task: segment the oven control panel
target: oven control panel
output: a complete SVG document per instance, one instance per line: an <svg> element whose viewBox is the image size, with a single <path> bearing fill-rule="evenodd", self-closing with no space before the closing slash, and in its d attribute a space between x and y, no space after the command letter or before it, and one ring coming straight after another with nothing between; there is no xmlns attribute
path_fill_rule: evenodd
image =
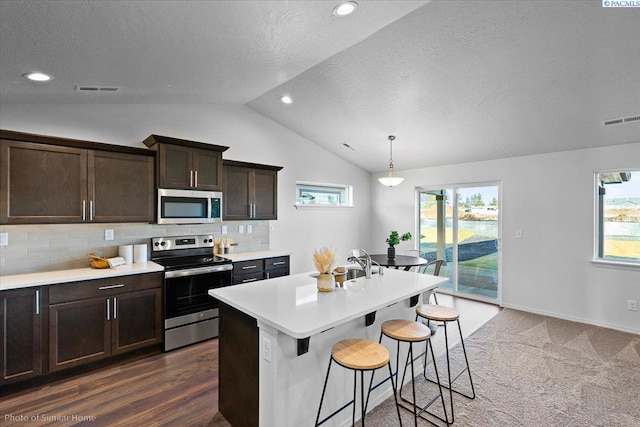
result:
<svg viewBox="0 0 640 427"><path fill-rule="evenodd" d="M152 238L151 243L153 251L159 251L181 249L214 248L214 239L213 235L193 235L191 236L164 237Z"/></svg>

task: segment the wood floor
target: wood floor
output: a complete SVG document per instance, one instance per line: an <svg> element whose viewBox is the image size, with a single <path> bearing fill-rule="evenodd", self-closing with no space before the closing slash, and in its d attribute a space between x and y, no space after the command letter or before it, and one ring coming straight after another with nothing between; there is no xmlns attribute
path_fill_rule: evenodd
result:
<svg viewBox="0 0 640 427"><path fill-rule="evenodd" d="M140 360L102 369L2 397L0 404L0 426L54 426L58 427L82 424L97 426L203 426L219 427L230 425L218 411L218 340L214 339L182 349L154 355ZM445 295L438 295L438 300L441 305L453 306L459 311L463 334L467 336L499 312L499 307ZM443 334L436 334L433 338L434 350L444 346Z"/></svg>

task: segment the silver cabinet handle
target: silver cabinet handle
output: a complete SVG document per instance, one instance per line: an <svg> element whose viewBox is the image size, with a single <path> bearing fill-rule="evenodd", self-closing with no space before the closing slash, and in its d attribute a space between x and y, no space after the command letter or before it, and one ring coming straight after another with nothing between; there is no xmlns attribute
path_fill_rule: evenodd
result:
<svg viewBox="0 0 640 427"><path fill-rule="evenodd" d="M35 314L38 315L40 314L39 303L39 290L36 290L35 295Z"/></svg>
<svg viewBox="0 0 640 427"><path fill-rule="evenodd" d="M252 218L255 218L256 216L256 204L252 204L253 213L252 214Z"/></svg>
<svg viewBox="0 0 640 427"><path fill-rule="evenodd" d="M242 282L242 283L246 283L255 281L259 280L256 278L251 278L247 279L244 279Z"/></svg>
<svg viewBox="0 0 640 427"><path fill-rule="evenodd" d="M117 319L117 299L115 296L113 299L114 304L113 312L113 316L114 320Z"/></svg>
<svg viewBox="0 0 640 427"><path fill-rule="evenodd" d="M283 265L287 262L283 261L281 262L275 262L271 265L275 266L279 265Z"/></svg>
<svg viewBox="0 0 640 427"><path fill-rule="evenodd" d="M85 221L86 219L86 200L82 200L82 221Z"/></svg>
<svg viewBox="0 0 640 427"><path fill-rule="evenodd" d="M94 213L94 207L93 200L91 200L89 206L89 221L93 221Z"/></svg>
<svg viewBox="0 0 640 427"><path fill-rule="evenodd" d="M121 288L125 286L124 284L115 284L117 285L112 285L104 286L97 288L100 290L107 290L112 289Z"/></svg>
<svg viewBox="0 0 640 427"><path fill-rule="evenodd" d="M195 179L194 181L195 183L194 187L198 188L198 172L196 169L194 173Z"/></svg>
<svg viewBox="0 0 640 427"><path fill-rule="evenodd" d="M193 170L190 170L190 187L193 187Z"/></svg>
<svg viewBox="0 0 640 427"><path fill-rule="evenodd" d="M270 279L270 273L268 272L266 272L266 279Z"/></svg>
<svg viewBox="0 0 640 427"><path fill-rule="evenodd" d="M245 270L257 268L257 265L254 265L250 266L243 266L242 269Z"/></svg>
<svg viewBox="0 0 640 427"><path fill-rule="evenodd" d="M110 321L110 299L108 299L106 300L107 316L107 321Z"/></svg>

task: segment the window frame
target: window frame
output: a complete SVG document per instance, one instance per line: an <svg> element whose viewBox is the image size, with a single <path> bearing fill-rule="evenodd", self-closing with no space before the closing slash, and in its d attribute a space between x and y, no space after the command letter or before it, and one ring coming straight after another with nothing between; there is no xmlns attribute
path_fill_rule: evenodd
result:
<svg viewBox="0 0 640 427"><path fill-rule="evenodd" d="M296 181L295 186L296 190L295 195L295 202L294 206L297 208L353 208L353 186L345 184L325 183L306 181ZM337 193L344 194L345 202L336 204L324 203L301 203L300 200L299 193L304 190L304 188L316 188L320 194L322 190L331 189L335 189Z"/></svg>
<svg viewBox="0 0 640 427"><path fill-rule="evenodd" d="M634 166L636 167L609 169L599 170L595 170L593 176L594 213L593 230L593 257L591 262L600 266L614 268L623 268L635 270L640 269L640 258L636 259L623 260L604 258L604 219L604 203L601 204L600 183L600 175L609 173L630 172L633 176L635 171L636 176L640 176L640 166Z"/></svg>

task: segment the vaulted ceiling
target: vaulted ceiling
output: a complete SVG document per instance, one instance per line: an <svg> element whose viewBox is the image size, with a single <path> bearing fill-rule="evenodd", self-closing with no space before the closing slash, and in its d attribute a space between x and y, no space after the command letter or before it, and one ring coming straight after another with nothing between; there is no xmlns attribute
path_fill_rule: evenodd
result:
<svg viewBox="0 0 640 427"><path fill-rule="evenodd" d="M393 157L396 169L404 169L635 142L640 142L640 121L603 127L603 120L640 115L640 8L608 8L598 1L441 1L359 0L356 12L344 18L331 14L336 1L26 1L0 0L0 103L80 103L165 104L218 103L244 104L368 171L385 171L389 158L388 134L396 135ZM36 70L54 75L52 82L38 84L25 80L21 74ZM85 93L75 90L76 86L117 86L118 92ZM291 95L293 104L281 104L280 96Z"/></svg>

